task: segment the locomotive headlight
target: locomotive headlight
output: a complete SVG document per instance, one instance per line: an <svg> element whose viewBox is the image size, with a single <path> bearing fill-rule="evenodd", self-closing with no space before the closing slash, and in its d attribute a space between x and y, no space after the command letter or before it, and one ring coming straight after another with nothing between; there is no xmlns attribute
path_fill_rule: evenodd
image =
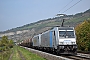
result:
<svg viewBox="0 0 90 60"><path fill-rule="evenodd" d="M77 46L73 46L73 48L77 48Z"/></svg>
<svg viewBox="0 0 90 60"><path fill-rule="evenodd" d="M75 42L72 42L72 44L75 44Z"/></svg>
<svg viewBox="0 0 90 60"><path fill-rule="evenodd" d="M64 46L59 46L60 49L64 49Z"/></svg>
<svg viewBox="0 0 90 60"><path fill-rule="evenodd" d="M64 42L60 42L61 46L63 43Z"/></svg>

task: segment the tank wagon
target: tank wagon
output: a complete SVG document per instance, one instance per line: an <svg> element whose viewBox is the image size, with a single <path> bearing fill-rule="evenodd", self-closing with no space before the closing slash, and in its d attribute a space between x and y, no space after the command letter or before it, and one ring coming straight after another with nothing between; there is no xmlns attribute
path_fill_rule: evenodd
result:
<svg viewBox="0 0 90 60"><path fill-rule="evenodd" d="M32 38L33 45L32 46L36 48L51 52L53 52L59 54L70 54L74 55L77 54L77 50L76 37L74 27L55 27L52 29L47 31L42 33L42 34L37 35Z"/></svg>

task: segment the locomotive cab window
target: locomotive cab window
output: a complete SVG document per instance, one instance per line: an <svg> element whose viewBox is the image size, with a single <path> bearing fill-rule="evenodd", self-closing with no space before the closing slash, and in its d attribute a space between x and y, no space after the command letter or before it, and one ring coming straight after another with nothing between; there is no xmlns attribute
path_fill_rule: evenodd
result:
<svg viewBox="0 0 90 60"><path fill-rule="evenodd" d="M74 35L74 31L67 31L67 36L68 34L69 38L75 38Z"/></svg>
<svg viewBox="0 0 90 60"><path fill-rule="evenodd" d="M59 31L59 37L62 38L74 38L74 31Z"/></svg>

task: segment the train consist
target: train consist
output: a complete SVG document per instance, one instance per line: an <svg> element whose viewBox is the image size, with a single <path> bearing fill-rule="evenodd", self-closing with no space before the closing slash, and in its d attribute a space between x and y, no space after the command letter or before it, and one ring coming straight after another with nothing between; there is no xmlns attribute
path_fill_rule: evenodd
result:
<svg viewBox="0 0 90 60"><path fill-rule="evenodd" d="M49 52L51 52L59 54L69 54L76 55L77 54L77 50L76 37L74 27L54 27L54 28L45 32L44 32L41 34L36 35L31 39L26 40L18 44L20 44L20 45L32 48L41 50Z"/></svg>

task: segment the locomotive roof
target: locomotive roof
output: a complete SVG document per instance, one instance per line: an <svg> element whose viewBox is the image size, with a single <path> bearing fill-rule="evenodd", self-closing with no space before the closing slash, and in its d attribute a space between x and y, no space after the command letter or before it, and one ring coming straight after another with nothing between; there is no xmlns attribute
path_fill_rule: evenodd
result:
<svg viewBox="0 0 90 60"><path fill-rule="evenodd" d="M72 27L59 27L58 30L74 30L74 28Z"/></svg>

